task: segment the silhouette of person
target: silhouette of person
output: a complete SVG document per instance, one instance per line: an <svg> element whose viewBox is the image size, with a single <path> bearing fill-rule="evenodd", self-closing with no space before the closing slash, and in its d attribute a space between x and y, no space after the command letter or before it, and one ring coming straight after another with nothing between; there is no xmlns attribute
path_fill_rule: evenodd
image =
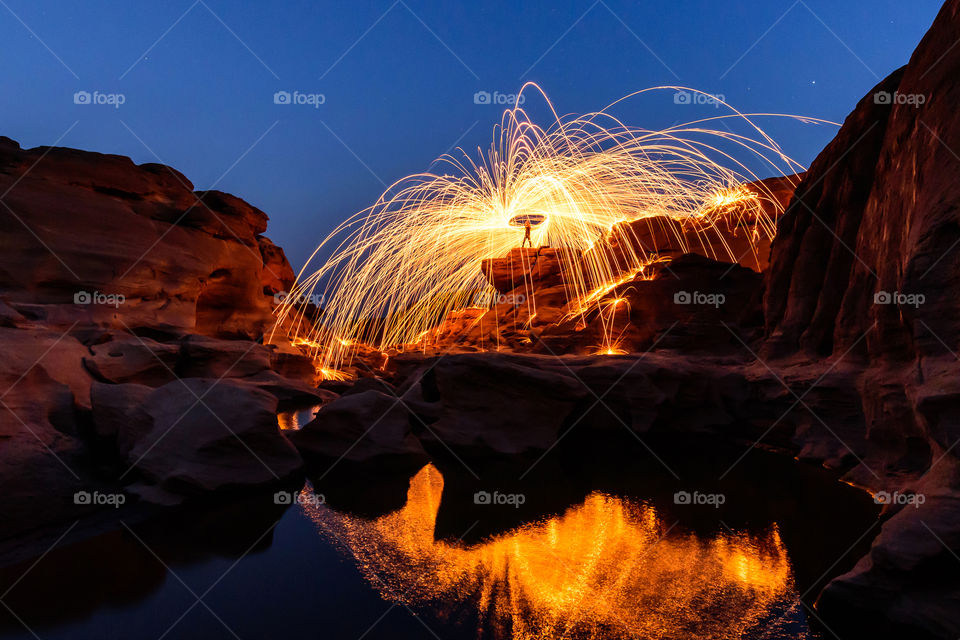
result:
<svg viewBox="0 0 960 640"><path fill-rule="evenodd" d="M524 229L525 227L525 235L521 245L522 248L525 244L525 243L529 243L529 245L532 249L531 229L532 229L529 219L525 221Z"/></svg>

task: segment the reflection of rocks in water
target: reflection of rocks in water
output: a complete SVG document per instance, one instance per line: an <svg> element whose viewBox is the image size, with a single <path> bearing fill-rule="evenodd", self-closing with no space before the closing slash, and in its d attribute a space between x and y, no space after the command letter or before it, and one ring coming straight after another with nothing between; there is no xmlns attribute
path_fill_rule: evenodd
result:
<svg viewBox="0 0 960 640"><path fill-rule="evenodd" d="M223 499L181 508L145 522L124 525L78 542L51 546L49 552L0 569L0 595L17 617L0 606L0 633L22 631L24 623L39 631L84 619L106 609L140 606L169 580L168 567L179 573L182 565L194 565L213 558L241 559L268 549L273 541L274 525L289 506L276 504L271 491L238 499ZM290 484L287 490L298 490L302 485Z"/></svg>
<svg viewBox="0 0 960 640"><path fill-rule="evenodd" d="M373 471L345 461L331 468L329 466L325 472L308 476L316 492L323 495L325 503L339 511L366 518L378 518L403 507L407 500L407 483L412 473L401 471Z"/></svg>
<svg viewBox="0 0 960 640"><path fill-rule="evenodd" d="M705 538L676 529L649 505L594 492L561 515L529 523L470 547L434 540L434 527L444 482L439 472L429 464L412 479L405 507L372 521L341 514L322 506L305 508L323 532L354 556L365 578L387 599L430 610L443 620L467 622L475 618L479 629L497 637L534 638L575 637L598 638L675 637L734 638L785 613L797 597L787 552L775 524L760 533L717 533Z"/></svg>
<svg viewBox="0 0 960 640"><path fill-rule="evenodd" d="M162 585L166 577L166 570L145 546L118 529L69 546L55 547L39 561L34 558L0 569L0 589L6 605L27 624L40 630L67 621L84 618L105 605L122 606L143 599ZM4 609L0 609L0 634L23 630L22 623Z"/></svg>

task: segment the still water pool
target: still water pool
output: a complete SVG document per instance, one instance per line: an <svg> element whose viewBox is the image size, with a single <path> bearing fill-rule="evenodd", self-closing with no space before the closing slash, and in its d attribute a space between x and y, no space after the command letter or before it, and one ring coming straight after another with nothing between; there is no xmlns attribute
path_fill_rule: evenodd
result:
<svg viewBox="0 0 960 640"><path fill-rule="evenodd" d="M831 474L777 454L755 451L731 468L744 449L708 445L695 450L679 441L664 441L648 449L623 443L562 452L519 482L518 466L452 460L424 467L406 479L317 474L290 505L275 505L272 492L172 511L159 518L121 523L114 529L0 571L7 609L0 612L0 637L58 639L143 638L342 638L346 639L451 638L705 638L813 638L829 636L810 609L820 588L832 577L849 568L867 547L877 511L866 495L837 482Z"/></svg>

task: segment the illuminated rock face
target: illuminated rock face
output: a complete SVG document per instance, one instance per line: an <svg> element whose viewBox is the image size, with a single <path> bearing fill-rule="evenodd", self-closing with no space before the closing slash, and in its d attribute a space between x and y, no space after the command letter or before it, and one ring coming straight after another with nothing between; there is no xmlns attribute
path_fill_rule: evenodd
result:
<svg viewBox="0 0 960 640"><path fill-rule="evenodd" d="M487 309L470 309L450 314L441 326L429 335L427 347L440 352L507 350L517 353L607 355L644 352L660 339L663 346L691 351L717 351L740 346L727 327L742 331L747 335L760 334L763 322L761 308L762 276L750 268L689 253L668 262L652 264L639 274L630 274L620 282L597 289L593 300L578 306L563 280L555 258L539 272L535 258L524 249L511 252L511 258L490 262L495 265L519 265L512 273L520 275L507 285L521 283L507 293L498 293L498 303ZM507 268L494 270L494 282L507 281Z"/></svg>
<svg viewBox="0 0 960 640"><path fill-rule="evenodd" d="M675 258L687 253L693 253L722 262L736 263L757 272L763 272L769 264L770 240L753 208L739 201L720 204L710 213L716 224L707 224L703 221L692 220L684 222L665 216L656 216L618 225L591 250L606 252L614 264L629 264L628 255L632 252ZM759 203L773 222L787 206L804 174L776 177L741 185L742 192L750 203Z"/></svg>
<svg viewBox="0 0 960 640"><path fill-rule="evenodd" d="M718 205L713 214L718 222L714 225L693 221L684 223L668 216L654 216L627 223L618 224L595 243L590 251L605 253L611 265L620 265L625 274L628 266L635 263L635 255L657 255L674 259L685 253L693 253L723 262L734 262L758 272L764 271L768 264L770 242L757 226L760 222L752 208L739 202ZM536 248L514 248L506 257L483 260L481 270L491 284L501 293L530 293L565 284L572 270L563 266L581 259L579 255L549 247ZM762 205L771 220L776 220L789 203L795 188L805 174L771 178L743 185L742 190Z"/></svg>
<svg viewBox="0 0 960 640"><path fill-rule="evenodd" d="M643 351L675 324L681 324L666 346L690 350L727 345L732 338L721 322L750 333L762 324L760 274L768 265L770 244L764 224L769 225L788 204L803 174L757 181L742 185L729 202L720 202L700 219L682 221L663 215L617 224L582 255L549 247L512 249L505 257L483 260L481 269L488 282L497 289L497 299L483 309L470 309L452 313L440 327L429 334L426 344L439 349L470 350L508 349L515 352L612 354ZM585 282L573 282L574 273L589 278L589 271L572 265L607 264L614 272ZM720 304L681 303L685 295L715 299ZM637 263L661 258L637 272ZM768 215L757 216L758 203ZM577 298L583 291L590 292L583 300Z"/></svg>
<svg viewBox="0 0 960 640"><path fill-rule="evenodd" d="M797 598L790 562L775 525L761 534L729 533L703 539L689 533L673 532L653 507L596 492L561 515L521 526L472 546L435 540L434 531L443 488L443 477L429 464L412 478L404 508L371 521L339 513L322 506L305 508L318 527L352 555L365 578L387 599L430 612L442 619L454 621L471 613L478 623L478 634L529 639L568 637L597 639L698 637L708 639L733 638L775 617L779 607L789 607Z"/></svg>
<svg viewBox="0 0 960 640"><path fill-rule="evenodd" d="M543 248L514 248L503 258L483 260L481 270L491 284L500 292L506 294L514 291L529 294L530 290L544 289L564 283L564 262L578 259L577 255L544 246Z"/></svg>

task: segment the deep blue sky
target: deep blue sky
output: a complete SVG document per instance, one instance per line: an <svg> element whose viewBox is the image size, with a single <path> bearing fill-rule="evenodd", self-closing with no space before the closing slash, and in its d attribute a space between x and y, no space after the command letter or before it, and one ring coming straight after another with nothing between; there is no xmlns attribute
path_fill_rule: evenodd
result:
<svg viewBox="0 0 960 640"><path fill-rule="evenodd" d="M0 0L0 132L28 147L51 144L128 155L139 163L161 161L180 170L199 188L215 187L242 197L271 215L269 234L299 267L312 249L339 221L372 203L387 183L423 169L457 142L468 149L488 145L502 108L473 103L476 91L515 93L526 79L540 83L561 113L593 111L632 91L656 85L679 84L722 95L742 111L796 113L840 122L875 82L905 63L939 10L941 0L876 0L624 1L620 0L435 2L420 0L254 2L243 0L88 1ZM655 129L708 114L699 107L677 106L666 92L660 98L642 100L617 112L634 125ZM788 154L806 166L833 135L835 128L779 123L768 127ZM273 104L276 90L324 94L321 107ZM73 104L75 91L124 94L122 107Z"/></svg>

